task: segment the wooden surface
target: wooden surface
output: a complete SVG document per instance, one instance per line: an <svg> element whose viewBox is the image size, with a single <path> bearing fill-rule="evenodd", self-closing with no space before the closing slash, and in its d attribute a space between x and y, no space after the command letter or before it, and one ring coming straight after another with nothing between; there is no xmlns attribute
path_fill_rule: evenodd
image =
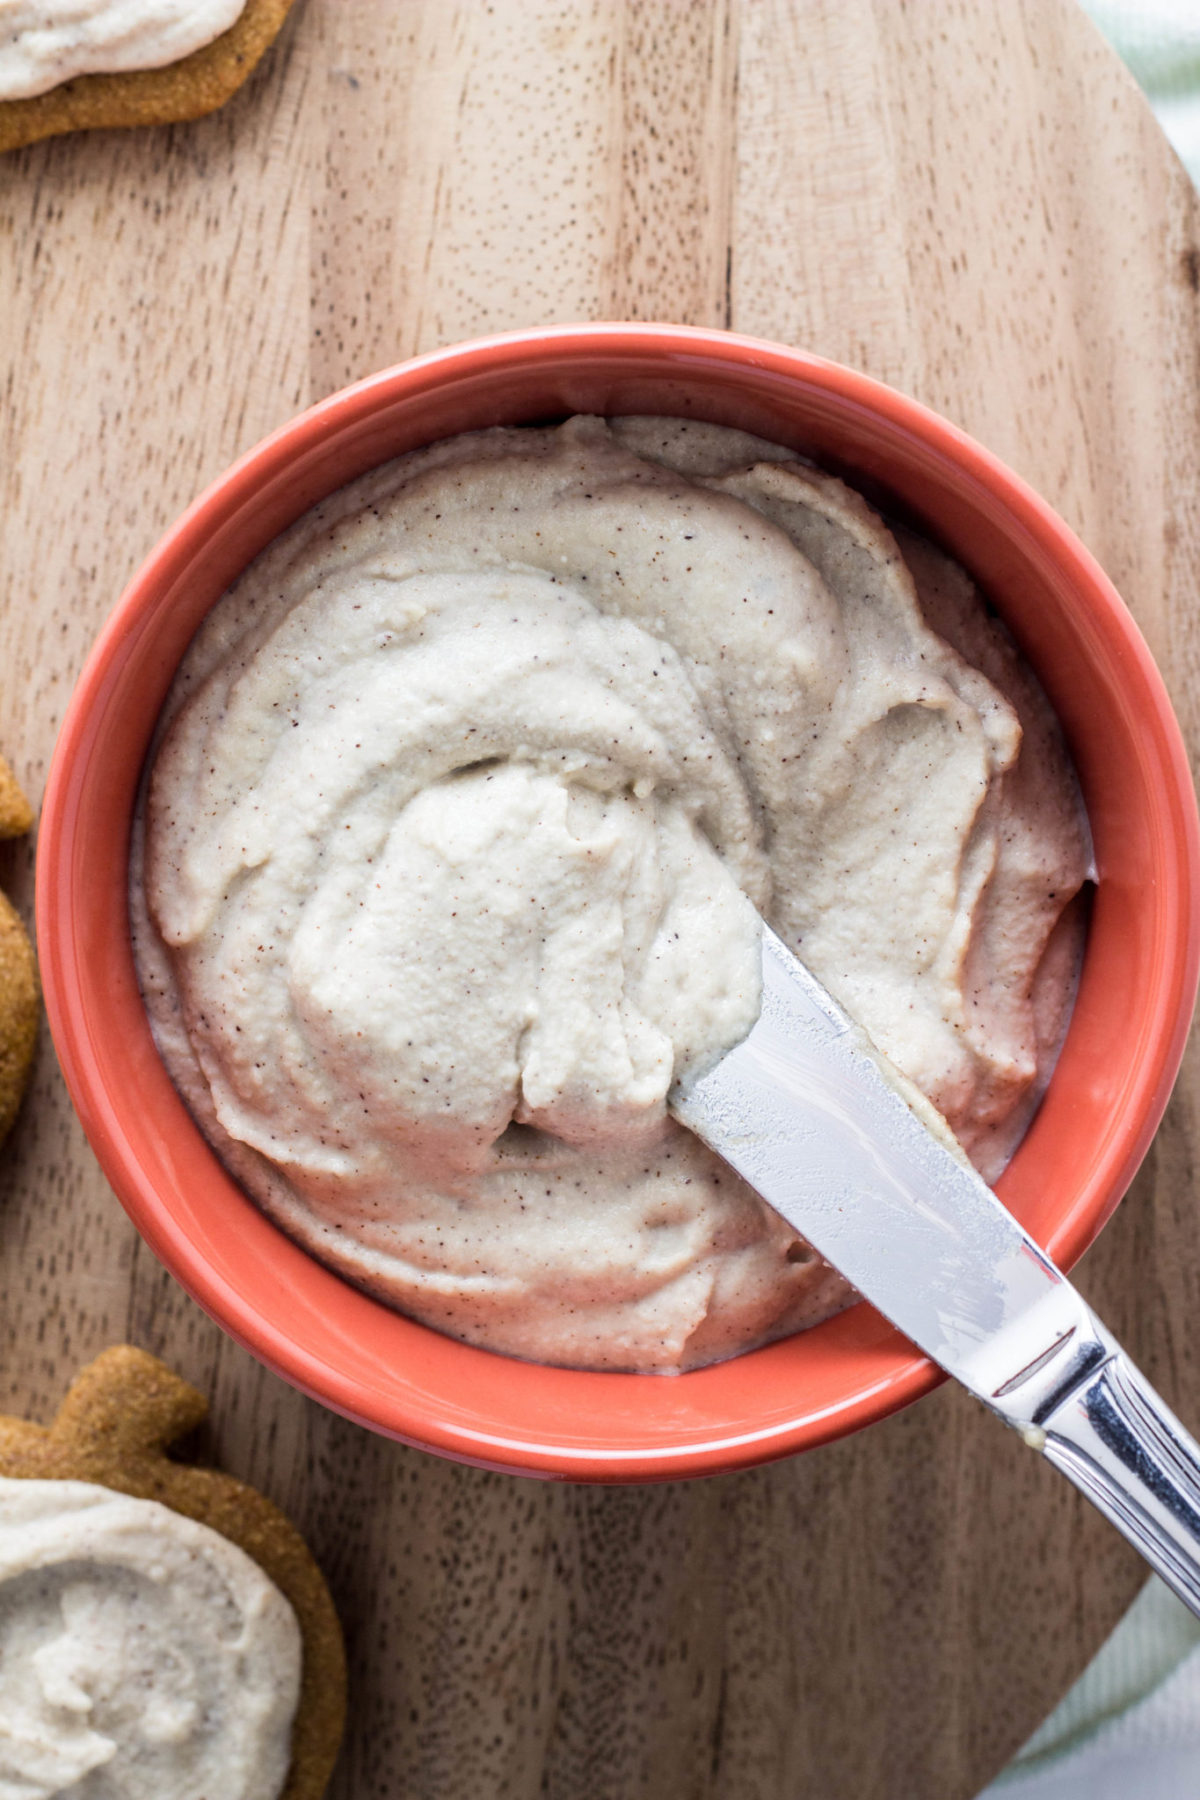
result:
<svg viewBox="0 0 1200 1800"><path fill-rule="evenodd" d="M1165 669L1193 747L1200 727L1200 249L1195 196L1119 64L1068 0L469 0L301 0L276 50L226 110L194 126L61 138L0 162L0 741L36 801L68 691L95 632L140 557L204 482L279 421L345 382L414 351L500 327L621 316L726 325L816 349L884 377L955 418L1029 478L1083 534L1135 609ZM760 1471L689 1485L619 1490L553 1487L465 1470L376 1439L303 1400L220 1336L142 1247L98 1173L43 1035L35 1087L0 1169L0 1406L46 1419L78 1363L122 1338L156 1351L213 1396L212 1455L271 1494L301 1525L327 1570L350 1637L353 1726L332 1792L337 1800L548 1795L563 1800L967 1800L1052 1706L1134 1593L1141 1569L1110 1532L1016 1440L949 1390L852 1441ZM1081 1269L1081 1284L1187 1419L1200 1421L1200 1239L1193 1186L1200 1074L1194 1053L1154 1150L1125 1207ZM30 911L30 851L3 848L0 879Z"/></svg>

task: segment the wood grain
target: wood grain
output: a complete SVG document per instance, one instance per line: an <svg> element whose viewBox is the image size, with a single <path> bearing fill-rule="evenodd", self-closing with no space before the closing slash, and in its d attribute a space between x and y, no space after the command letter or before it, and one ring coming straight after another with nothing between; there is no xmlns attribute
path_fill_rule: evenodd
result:
<svg viewBox="0 0 1200 1800"><path fill-rule="evenodd" d="M656 317L756 331L854 363L942 409L1000 453L1067 515L1121 586L1163 664L1193 751L1200 747L1200 230L1196 198L1129 79L1069 0L399 0L301 0L281 40L243 92L215 117L186 127L61 138L0 161L0 669L0 743L36 799L69 689L97 629L143 552L212 474L298 407L402 355L484 331L573 318ZM47 1419L78 1364L123 1337L160 1354L213 1397L212 1454L289 1510L325 1566L349 1632L353 1721L333 1800L474 1800L474 1795L610 1800L968 1800L1050 1708L1134 1593L1141 1569L1109 1531L1023 1447L949 1390L854 1440L769 1468L698 1484L619 1490L540 1485L455 1467L376 1439L303 1400L222 1337L144 1250L97 1172L44 1037L35 1085L0 1169L0 1407ZM1081 1284L1187 1419L1200 1419L1200 1255L1192 1183L1200 1123L1200 1068L1193 1050L1165 1125L1126 1205L1081 1268ZM30 911L30 847L2 847L0 882Z"/></svg>

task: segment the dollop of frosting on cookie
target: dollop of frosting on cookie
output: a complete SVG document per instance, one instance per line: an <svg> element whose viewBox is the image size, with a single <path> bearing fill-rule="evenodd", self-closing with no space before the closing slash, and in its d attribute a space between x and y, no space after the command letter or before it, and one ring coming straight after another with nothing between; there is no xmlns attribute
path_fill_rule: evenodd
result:
<svg viewBox="0 0 1200 1800"><path fill-rule="evenodd" d="M124 72L162 67L185 57L228 30L244 10L246 0L0 0L0 101L34 97L80 75Z"/></svg>
<svg viewBox="0 0 1200 1800"><path fill-rule="evenodd" d="M40 1800L84 1795L91 1800L277 1800L289 1771L291 1729L300 1691L301 1637L291 1605L252 1559L222 1535L161 1505L86 1482L0 1478L0 1800Z"/></svg>

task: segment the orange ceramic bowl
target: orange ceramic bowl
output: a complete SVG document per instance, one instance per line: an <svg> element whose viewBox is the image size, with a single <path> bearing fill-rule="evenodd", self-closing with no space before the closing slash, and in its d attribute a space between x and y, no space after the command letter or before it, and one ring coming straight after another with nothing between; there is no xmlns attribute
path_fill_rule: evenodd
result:
<svg viewBox="0 0 1200 1800"><path fill-rule="evenodd" d="M276 432L217 481L165 537L125 592L92 654L71 702L53 762L39 837L37 920L47 1011L68 1086L105 1173L153 1250L212 1318L273 1370L332 1409L399 1440L484 1466L586 1482L661 1479L726 1471L811 1447L880 1418L933 1387L939 1372L865 1304L815 1329L701 1372L671 1378L571 1371L528 1364L465 1346L394 1313L328 1271L280 1233L224 1172L182 1105L156 1053L134 978L127 910L127 863L134 798L154 723L180 658L205 612L262 547L322 496L392 456L463 430L592 412L688 415L748 429L846 473L925 530L968 568L1005 618L1055 704L1075 758L1094 831L1099 879L1077 1004L1058 1066L1035 1122L998 1185L1001 1196L1062 1265L1071 1265L1109 1217L1148 1148L1181 1058L1197 982L1198 819L1184 749L1162 682L1130 615L1093 559L1049 507L977 443L911 400L843 367L782 347L713 331L617 324L528 331L425 355L338 393Z"/></svg>

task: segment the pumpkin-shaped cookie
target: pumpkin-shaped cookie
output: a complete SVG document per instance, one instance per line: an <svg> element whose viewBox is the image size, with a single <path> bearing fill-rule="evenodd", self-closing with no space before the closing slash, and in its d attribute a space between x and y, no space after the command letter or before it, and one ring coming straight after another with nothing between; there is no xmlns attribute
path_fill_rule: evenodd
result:
<svg viewBox="0 0 1200 1800"><path fill-rule="evenodd" d="M171 1461L166 1448L206 1417L207 1401L155 1358L126 1345L108 1350L76 1377L51 1427L0 1416L0 1627L0 1741L32 1793L54 1794L107 1762L134 1769L114 1791L168 1797L158 1769L185 1770L184 1792L191 1795L199 1767L209 1781L221 1730L240 1764L221 1792L294 1800L320 1800L335 1761L345 1718L345 1664L340 1627L323 1578L299 1533L264 1495L225 1474ZM256 1775L252 1757L262 1755L266 1776ZM221 1656L209 1652L209 1629Z"/></svg>

